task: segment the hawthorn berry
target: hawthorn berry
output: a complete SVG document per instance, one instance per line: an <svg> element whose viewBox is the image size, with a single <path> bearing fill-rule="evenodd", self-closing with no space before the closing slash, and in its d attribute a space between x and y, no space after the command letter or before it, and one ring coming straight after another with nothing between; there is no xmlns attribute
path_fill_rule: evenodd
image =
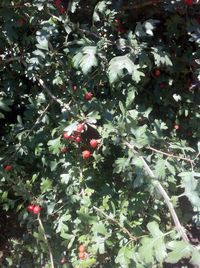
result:
<svg viewBox="0 0 200 268"><path fill-rule="evenodd" d="M184 3L189 6L193 5L193 0L184 0Z"/></svg>
<svg viewBox="0 0 200 268"><path fill-rule="evenodd" d="M4 170L5 168L5 171L11 171L12 170L12 166L10 165L6 165L8 166L5 166Z"/></svg>
<svg viewBox="0 0 200 268"><path fill-rule="evenodd" d="M175 130L179 130L180 129L180 125L178 124L174 124L174 128Z"/></svg>
<svg viewBox="0 0 200 268"><path fill-rule="evenodd" d="M41 210L41 207L37 205L35 205L33 209L33 213L35 214L39 214Z"/></svg>
<svg viewBox="0 0 200 268"><path fill-rule="evenodd" d="M82 139L81 138L80 136L76 136L78 137L74 137L76 138L74 139L76 143L80 143Z"/></svg>
<svg viewBox="0 0 200 268"><path fill-rule="evenodd" d="M60 152L63 154L68 152L68 148L66 147L64 147L60 149Z"/></svg>
<svg viewBox="0 0 200 268"><path fill-rule="evenodd" d="M160 88L165 88L167 86L163 83L160 83L159 87L160 85Z"/></svg>
<svg viewBox="0 0 200 268"><path fill-rule="evenodd" d="M84 159L86 159L90 157L91 156L91 152L87 150L84 150L82 153L83 160Z"/></svg>
<svg viewBox="0 0 200 268"><path fill-rule="evenodd" d="M77 86L75 85L73 85L73 91L76 91L77 90Z"/></svg>
<svg viewBox="0 0 200 268"><path fill-rule="evenodd" d="M90 100L94 97L93 96L92 92L86 92L84 96L84 99L86 100Z"/></svg>
<svg viewBox="0 0 200 268"><path fill-rule="evenodd" d="M66 263L67 263L67 259L64 257L63 257L60 262L61 264L62 265Z"/></svg>
<svg viewBox="0 0 200 268"><path fill-rule="evenodd" d="M156 69L155 72L155 76L159 77L161 75L161 71L158 69Z"/></svg>
<svg viewBox="0 0 200 268"><path fill-rule="evenodd" d="M90 142L90 146L93 148L96 148L98 144L98 141L96 139L92 139Z"/></svg>
<svg viewBox="0 0 200 268"><path fill-rule="evenodd" d="M81 260L85 259L85 252L79 252L79 254L78 255Z"/></svg>
<svg viewBox="0 0 200 268"><path fill-rule="evenodd" d="M28 212L33 213L34 207L36 207L32 204L29 204L27 207Z"/></svg>
<svg viewBox="0 0 200 268"><path fill-rule="evenodd" d="M84 245L80 245L79 248L79 252L85 252L85 246Z"/></svg>
<svg viewBox="0 0 200 268"><path fill-rule="evenodd" d="M68 139L72 138L71 137L70 134L69 136L67 132L64 132L63 137L63 138Z"/></svg>
<svg viewBox="0 0 200 268"><path fill-rule="evenodd" d="M83 123L79 123L77 126L76 130L79 132L83 132L85 129L85 125Z"/></svg>

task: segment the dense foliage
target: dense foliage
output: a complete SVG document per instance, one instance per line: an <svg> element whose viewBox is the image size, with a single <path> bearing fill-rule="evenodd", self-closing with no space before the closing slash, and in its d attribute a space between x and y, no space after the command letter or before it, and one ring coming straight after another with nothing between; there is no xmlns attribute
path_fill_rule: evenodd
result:
<svg viewBox="0 0 200 268"><path fill-rule="evenodd" d="M173 264L185 259L195 267L200 267L200 247L190 236L188 225L198 229L200 201L199 191L200 117L200 12L199 1L189 1L177 0L172 1L146 0L141 1L31 0L1 0L0 7L0 121L1 125L0 154L0 198L1 210L7 213L16 212L23 233L19 239L10 238L9 248L10 252L2 258L2 267L135 267L164 267L165 263Z"/></svg>

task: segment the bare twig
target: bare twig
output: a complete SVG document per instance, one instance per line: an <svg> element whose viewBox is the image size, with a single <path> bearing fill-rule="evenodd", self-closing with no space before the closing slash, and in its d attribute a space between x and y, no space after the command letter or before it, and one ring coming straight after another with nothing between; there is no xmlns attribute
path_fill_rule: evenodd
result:
<svg viewBox="0 0 200 268"><path fill-rule="evenodd" d="M177 155L167 153L159 150L152 147L148 147L146 148L154 152L164 155L166 155L166 156L178 159L183 160L187 162L191 162L189 163L193 162L193 160L185 157L175 156Z"/></svg>
<svg viewBox="0 0 200 268"><path fill-rule="evenodd" d="M38 218L38 219L40 227L42 230L44 237L46 243L48 248L51 265L51 268L55 268L54 263L52 250L50 245L46 234L45 231L42 221L39 215Z"/></svg>
<svg viewBox="0 0 200 268"><path fill-rule="evenodd" d="M65 103L54 95L47 86L44 82L40 77L36 77L39 83L42 87L52 99L68 110L70 110L70 106L69 105L70 103L67 104Z"/></svg>
<svg viewBox="0 0 200 268"><path fill-rule="evenodd" d="M164 199L166 204L167 205L173 220L176 228L178 232L181 236L182 238L185 242L189 242L189 240L183 227L180 222L175 210L171 201L167 193L159 181L155 180L154 183L154 184ZM125 141L125 145L133 151L134 153L138 155L142 162L145 169L147 173L151 178L156 179L156 177L155 175L143 157L139 155L139 154L130 143L126 142Z"/></svg>
<svg viewBox="0 0 200 268"><path fill-rule="evenodd" d="M132 235L128 230L115 219L112 217L106 214L105 212L98 208L94 206L93 207L94 211L95 210L104 216L104 217L113 222L121 228L124 233L128 235L131 240L135 241L138 239Z"/></svg>
<svg viewBox="0 0 200 268"><path fill-rule="evenodd" d="M7 59L2 59L1 57L0 62L0 64L7 64L14 61L20 61L21 59L21 57L19 56L15 57L11 57Z"/></svg>

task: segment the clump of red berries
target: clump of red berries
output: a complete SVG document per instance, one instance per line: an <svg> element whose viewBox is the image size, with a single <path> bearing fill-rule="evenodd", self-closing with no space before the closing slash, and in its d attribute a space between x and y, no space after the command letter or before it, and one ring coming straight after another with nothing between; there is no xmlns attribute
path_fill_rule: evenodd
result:
<svg viewBox="0 0 200 268"><path fill-rule="evenodd" d="M62 0L54 0L54 4L58 10L61 14L65 13L65 9L62 5Z"/></svg>
<svg viewBox="0 0 200 268"><path fill-rule="evenodd" d="M29 204L27 208L28 212L32 213L37 215L40 214L41 210L41 207L39 205Z"/></svg>
<svg viewBox="0 0 200 268"><path fill-rule="evenodd" d="M11 171L12 170L12 166L10 165L6 165L8 166L5 166L4 170L7 171Z"/></svg>

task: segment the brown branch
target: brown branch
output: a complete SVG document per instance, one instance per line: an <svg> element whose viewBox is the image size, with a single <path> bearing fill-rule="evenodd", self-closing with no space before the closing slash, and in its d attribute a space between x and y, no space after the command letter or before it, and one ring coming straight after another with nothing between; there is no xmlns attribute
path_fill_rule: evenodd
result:
<svg viewBox="0 0 200 268"><path fill-rule="evenodd" d="M182 160L189 162L190 162L191 165L191 161L192 162L194 161L190 159L185 157L175 156L177 155L167 153L159 150L152 147L148 147L146 148L152 151L166 156Z"/></svg>
<svg viewBox="0 0 200 268"><path fill-rule="evenodd" d="M128 5L123 7L123 10L127 10L138 9L143 8L149 6L160 4L162 1L163 0L158 0L154 1L156 0L153 0L149 1L139 4Z"/></svg>
<svg viewBox="0 0 200 268"><path fill-rule="evenodd" d="M121 228L123 232L128 235L131 240L135 241L138 239L132 235L128 230L115 219L112 217L106 214L105 212L98 208L94 206L93 207L94 211L95 210L104 216L104 217L113 222L120 227L120 230Z"/></svg>
<svg viewBox="0 0 200 268"><path fill-rule="evenodd" d="M178 232L181 236L182 238L185 242L189 242L189 240L183 227L180 222L175 210L171 201L167 193L159 181L155 180L153 182L155 186L162 196L165 201L166 205L167 205L173 220L176 228ZM135 153L133 154L137 154L141 160L145 169L147 173L151 178L156 179L156 177L155 175L143 157L139 155L139 154L130 143L126 142L125 141L125 145Z"/></svg>

